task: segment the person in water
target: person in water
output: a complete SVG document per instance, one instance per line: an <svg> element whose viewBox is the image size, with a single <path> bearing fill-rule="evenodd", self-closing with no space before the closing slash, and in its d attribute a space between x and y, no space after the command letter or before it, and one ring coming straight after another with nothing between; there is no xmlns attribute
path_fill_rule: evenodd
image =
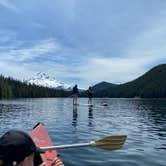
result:
<svg viewBox="0 0 166 166"><path fill-rule="evenodd" d="M90 104L91 106L92 103L93 91L91 86L89 86L88 91L88 104Z"/></svg>
<svg viewBox="0 0 166 166"><path fill-rule="evenodd" d="M0 138L0 166L36 166L35 159L35 155L38 155L44 152L39 148L37 147L29 135L24 132L16 130L10 130L1 137ZM57 156L52 163L51 166L64 166L63 164ZM38 166L47 166L47 164L43 163L42 164L38 164Z"/></svg>
<svg viewBox="0 0 166 166"><path fill-rule="evenodd" d="M73 105L77 105L77 101L79 92L77 85L77 83L73 88Z"/></svg>

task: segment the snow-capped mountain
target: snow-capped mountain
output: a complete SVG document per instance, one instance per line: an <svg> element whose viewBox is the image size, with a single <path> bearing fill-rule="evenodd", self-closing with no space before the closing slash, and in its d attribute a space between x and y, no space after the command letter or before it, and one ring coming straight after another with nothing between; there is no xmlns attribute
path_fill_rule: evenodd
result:
<svg viewBox="0 0 166 166"><path fill-rule="evenodd" d="M53 88L57 89L70 90L71 90L71 86L62 82L58 81L54 78L52 78L45 73L41 72L38 73L32 78L26 81L28 84L33 84L45 87Z"/></svg>

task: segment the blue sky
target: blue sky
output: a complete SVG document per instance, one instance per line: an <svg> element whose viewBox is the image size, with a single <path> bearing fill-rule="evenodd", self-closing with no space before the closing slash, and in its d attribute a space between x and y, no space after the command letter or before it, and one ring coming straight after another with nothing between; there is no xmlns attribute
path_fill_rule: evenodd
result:
<svg viewBox="0 0 166 166"><path fill-rule="evenodd" d="M101 81L107 81L113 83L123 83L134 79L143 74L151 68L159 64L166 62L166 0L94 0L29 0L0 0L0 62L1 74L23 80L28 79L40 71L45 72L59 80L72 85L76 83L81 87L85 88Z"/></svg>

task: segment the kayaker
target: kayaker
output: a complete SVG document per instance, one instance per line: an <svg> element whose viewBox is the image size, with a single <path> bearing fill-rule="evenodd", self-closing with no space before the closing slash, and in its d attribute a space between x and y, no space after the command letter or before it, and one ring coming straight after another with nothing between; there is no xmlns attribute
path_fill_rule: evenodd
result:
<svg viewBox="0 0 166 166"><path fill-rule="evenodd" d="M77 105L77 101L79 92L77 85L77 83L73 88L73 105Z"/></svg>
<svg viewBox="0 0 166 166"><path fill-rule="evenodd" d="M93 91L91 86L89 86L88 91L88 104L92 104Z"/></svg>
<svg viewBox="0 0 166 166"><path fill-rule="evenodd" d="M0 138L0 166L34 166L34 158L35 154L38 154L43 152L40 148L36 147L35 143L33 141L29 135L24 132L16 130L11 130L6 133ZM57 159L54 160L51 166L64 166L64 165L60 163L59 165L57 164L58 156ZM48 166L44 163L42 163L42 164L38 166Z"/></svg>

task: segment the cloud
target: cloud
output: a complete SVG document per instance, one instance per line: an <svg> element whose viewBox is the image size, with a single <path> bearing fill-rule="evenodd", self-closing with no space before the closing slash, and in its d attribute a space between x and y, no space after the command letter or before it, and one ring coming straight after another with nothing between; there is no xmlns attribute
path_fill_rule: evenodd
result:
<svg viewBox="0 0 166 166"><path fill-rule="evenodd" d="M31 0L27 1L20 1L0 0L0 5L6 9L0 12L1 19L0 22L0 60L1 72L18 78L22 78L33 75L40 70L58 78L59 79L72 82L78 81L78 85L87 86L104 80L114 83L122 83L136 78L147 71L152 67L162 62L166 62L166 58L165 54L166 50L165 42L166 34L166 25L165 21L166 13L166 2L164 1L150 3L149 1L133 1L129 0L123 1L117 0L116 2L111 0L100 1L92 0L86 0L82 1L78 0L61 0L35 1ZM11 11L19 11L11 14Z"/></svg>
<svg viewBox="0 0 166 166"><path fill-rule="evenodd" d="M47 54L55 53L60 47L54 40L50 39L47 40L39 41L35 43L31 43L31 46L19 46L19 48L9 49L5 51L7 52L0 52L0 59L2 60L6 60L20 62L24 62L29 60L33 61L36 58L43 58L40 56L48 56ZM22 45L25 44L23 41Z"/></svg>
<svg viewBox="0 0 166 166"><path fill-rule="evenodd" d="M61 50L61 46L53 39L46 39L48 40L44 40L36 42L37 41L33 42L17 41L13 41L10 46L6 46L6 45L0 47L0 62L1 74L3 74L6 76L10 76L22 80L32 76L37 72L39 71L46 72L50 73L50 71L55 71L51 73L53 73L57 76L61 74L58 74L63 72L64 65L62 64L56 63L56 59L60 60L62 58L58 56L57 51Z"/></svg>
<svg viewBox="0 0 166 166"><path fill-rule="evenodd" d="M104 80L107 81L114 83L124 83L132 80L142 75L150 69L156 65L166 62L166 47L165 42L166 30L165 32L166 26L164 20L159 20L156 22L155 20L151 25L150 23L149 27L142 32L135 36L129 45L126 46L124 53L119 56L98 56L94 57L90 56L86 62L82 63L78 69L80 74L76 74L75 77L82 78L82 81L86 82L86 84L94 84Z"/></svg>
<svg viewBox="0 0 166 166"><path fill-rule="evenodd" d="M104 58L100 57L102 58L92 58L90 59L79 67L76 69L79 70L79 74L75 74L75 76L83 80L81 81L87 82L87 84L93 84L97 83L101 81L108 81L112 83L122 83L133 80L134 79L144 73L146 63L142 60L126 58Z"/></svg>
<svg viewBox="0 0 166 166"><path fill-rule="evenodd" d="M18 9L11 1L7 0L0 0L0 5L4 7L13 11L18 11Z"/></svg>
<svg viewBox="0 0 166 166"><path fill-rule="evenodd" d="M0 42L1 44L5 44L11 41L12 40L13 41L15 39L16 35L16 33L11 30L7 30L7 29L0 28Z"/></svg>
<svg viewBox="0 0 166 166"><path fill-rule="evenodd" d="M156 65L152 65L155 60L158 60L156 57L156 59L152 58L147 59L143 57L132 57L134 58L128 57L124 57L120 58L94 58L90 59L87 63L82 64L78 69L80 74L76 74L75 77L77 77L81 79L84 84L84 85L88 86L88 84L95 84L101 81L107 81L113 83L123 83L134 80L135 79L142 75L146 72L151 68L155 66ZM166 61L166 57L165 59L164 63Z"/></svg>
<svg viewBox="0 0 166 166"><path fill-rule="evenodd" d="M49 61L39 61L41 62L36 61L36 60L30 63L24 62L17 62L17 60L13 61L4 60L4 61L1 60L0 62L1 74L15 78L19 79L20 80L26 80L33 77L37 72L45 72L49 75L53 76L57 79L60 80L64 78L61 76L65 76L67 73L67 69L66 65L65 65L51 61L51 59L47 60Z"/></svg>
<svg viewBox="0 0 166 166"><path fill-rule="evenodd" d="M166 24L165 22L166 12L161 12L161 14L156 18L150 22L149 23L149 24L142 32L135 35L130 42L126 48L125 56L132 58L138 59L138 62L140 59L144 61L144 65L146 62L145 71L153 67L158 64L166 62L166 53L165 55L166 49L165 41L166 33Z"/></svg>
<svg viewBox="0 0 166 166"><path fill-rule="evenodd" d="M166 62L166 54L165 56L166 49L165 40L166 34L166 30L165 32L166 26L165 19L166 13L161 11L161 15L152 20L148 22L150 24L145 26L143 30L131 37L127 44L123 43L124 47L125 45L123 52L120 54L110 54L106 55L104 51L103 54L100 52L87 52L85 57L83 61L76 65L74 71L69 74L71 77L76 78L83 84L87 86L90 84L94 84L105 80L114 83L124 83L132 80L142 75L150 69L156 65ZM72 71L71 67L69 70Z"/></svg>

